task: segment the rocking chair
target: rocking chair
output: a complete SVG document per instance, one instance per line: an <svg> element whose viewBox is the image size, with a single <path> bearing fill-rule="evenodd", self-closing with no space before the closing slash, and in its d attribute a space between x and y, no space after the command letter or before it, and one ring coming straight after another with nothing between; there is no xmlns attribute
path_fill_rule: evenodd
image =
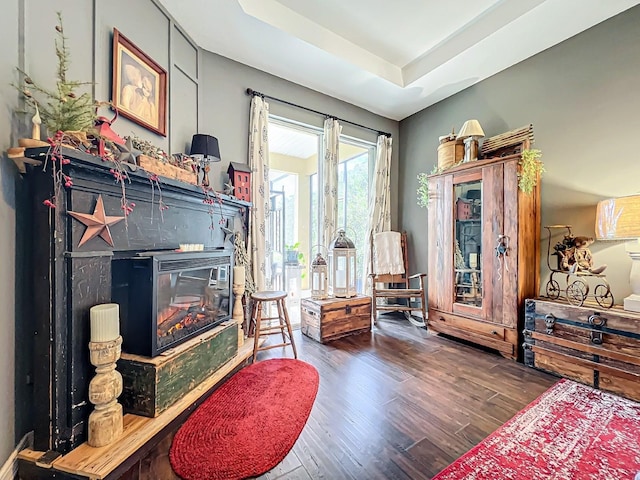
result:
<svg viewBox="0 0 640 480"><path fill-rule="evenodd" d="M420 273L408 276L407 232L384 232L371 235L370 242L371 253L370 274L372 289L372 309L373 323L377 325L377 311L402 311L410 322L417 326L424 326L427 318L426 309L425 280L426 274ZM414 311L420 311L423 318L417 319L410 313ZM385 303L378 304L378 299L387 299ZM418 301L418 306L411 306L414 300ZM415 288L410 287L413 279ZM399 299L404 303L397 303Z"/></svg>

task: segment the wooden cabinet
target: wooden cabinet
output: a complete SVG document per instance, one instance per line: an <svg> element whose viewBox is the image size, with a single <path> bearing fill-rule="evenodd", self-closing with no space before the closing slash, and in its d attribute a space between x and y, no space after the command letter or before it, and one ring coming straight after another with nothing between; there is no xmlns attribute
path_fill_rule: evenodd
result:
<svg viewBox="0 0 640 480"><path fill-rule="evenodd" d="M516 359L518 355L519 336L524 320L524 300L538 294L539 277L540 202L538 186L528 195L517 188L520 154L466 163L429 177L428 240L428 258L429 268L428 283L428 329L473 342L498 350L503 356Z"/></svg>
<svg viewBox="0 0 640 480"><path fill-rule="evenodd" d="M559 302L537 299L526 301L526 316L524 334L524 361L526 365L581 382L600 389L609 391L636 401L640 401L640 315L617 308L603 309L598 306L585 306L579 307Z"/></svg>

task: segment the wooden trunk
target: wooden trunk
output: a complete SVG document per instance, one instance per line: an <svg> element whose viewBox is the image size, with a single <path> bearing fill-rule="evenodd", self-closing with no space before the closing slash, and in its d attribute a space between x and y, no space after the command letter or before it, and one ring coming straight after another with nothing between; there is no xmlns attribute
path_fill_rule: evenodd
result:
<svg viewBox="0 0 640 480"><path fill-rule="evenodd" d="M152 358L124 353L118 363L118 370L123 376L123 392L119 400L127 412L148 417L156 417L198 385L210 375L236 355L238 348L238 328L235 322L229 321L161 355Z"/></svg>
<svg viewBox="0 0 640 480"><path fill-rule="evenodd" d="M371 331L371 297L357 296L349 299L339 298L332 298L323 300L301 299L301 329L303 334L319 342L324 343L348 335Z"/></svg>
<svg viewBox="0 0 640 480"><path fill-rule="evenodd" d="M617 308L605 309L598 307L578 307L563 303L535 299L527 300L524 336L525 342L524 360L526 365L564 377L635 400L640 402L640 315Z"/></svg>
<svg viewBox="0 0 640 480"><path fill-rule="evenodd" d="M506 157L468 162L429 177L428 240L428 329L493 348L506 357L515 359L520 356L519 337L524 321L524 300L538 294L539 278L540 199L538 186L529 194L523 193L518 187L519 154ZM466 243L467 247L462 244L464 239L474 239ZM469 248L470 243L475 244L475 251ZM499 245L503 251L496 251ZM461 201L470 205L461 205Z"/></svg>

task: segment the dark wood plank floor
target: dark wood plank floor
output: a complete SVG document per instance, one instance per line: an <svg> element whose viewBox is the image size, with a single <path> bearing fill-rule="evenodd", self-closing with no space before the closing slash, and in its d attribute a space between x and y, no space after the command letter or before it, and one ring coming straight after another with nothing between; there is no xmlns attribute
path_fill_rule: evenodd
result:
<svg viewBox="0 0 640 480"><path fill-rule="evenodd" d="M310 418L293 449L279 465L259 478L263 480L324 479L428 479L483 439L552 385L557 379L491 353L443 337L432 335L398 317L382 316L372 333L348 337L323 345L302 336L299 330L294 333L300 359L314 365L320 373L320 387ZM174 479L166 458L171 439L167 438L155 450L155 457L140 468L141 478ZM259 359L292 355L289 347L285 352L275 349L259 353Z"/></svg>
<svg viewBox="0 0 640 480"><path fill-rule="evenodd" d="M299 358L315 366L320 374L319 392L309 420L293 449L281 464L260 478L269 480L312 479L428 479L483 439L552 385L557 379L496 355L441 337L432 335L398 317L382 316L373 333L349 337L321 345L295 332ZM281 356L282 352L276 349L260 353L259 359Z"/></svg>

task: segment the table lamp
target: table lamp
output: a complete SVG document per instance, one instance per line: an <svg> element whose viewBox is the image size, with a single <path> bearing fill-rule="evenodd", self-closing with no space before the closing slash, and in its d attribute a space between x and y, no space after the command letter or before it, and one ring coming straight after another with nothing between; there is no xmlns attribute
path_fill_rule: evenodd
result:
<svg viewBox="0 0 640 480"><path fill-rule="evenodd" d="M205 134L194 134L192 138L190 156L202 160L216 162L221 161L218 139L215 137Z"/></svg>
<svg viewBox="0 0 640 480"><path fill-rule="evenodd" d="M636 239L638 242L629 242L626 248L632 260L630 276L631 295L624 299L624 309L629 311L640 312L640 195L629 196L609 199L599 202L597 206L596 223L596 235L599 240L625 240Z"/></svg>
<svg viewBox="0 0 640 480"><path fill-rule="evenodd" d="M465 152L463 162L464 163L471 161L477 160L478 154L478 139L484 136L484 132L478 120L472 119L465 122L457 136L457 139L462 139L465 146Z"/></svg>
<svg viewBox="0 0 640 480"><path fill-rule="evenodd" d="M198 163L198 184L205 187L209 187L210 181L208 176L210 169L210 163L221 161L219 145L217 138L206 134L193 134L190 152L190 156ZM200 179L200 173L202 172L202 179Z"/></svg>

